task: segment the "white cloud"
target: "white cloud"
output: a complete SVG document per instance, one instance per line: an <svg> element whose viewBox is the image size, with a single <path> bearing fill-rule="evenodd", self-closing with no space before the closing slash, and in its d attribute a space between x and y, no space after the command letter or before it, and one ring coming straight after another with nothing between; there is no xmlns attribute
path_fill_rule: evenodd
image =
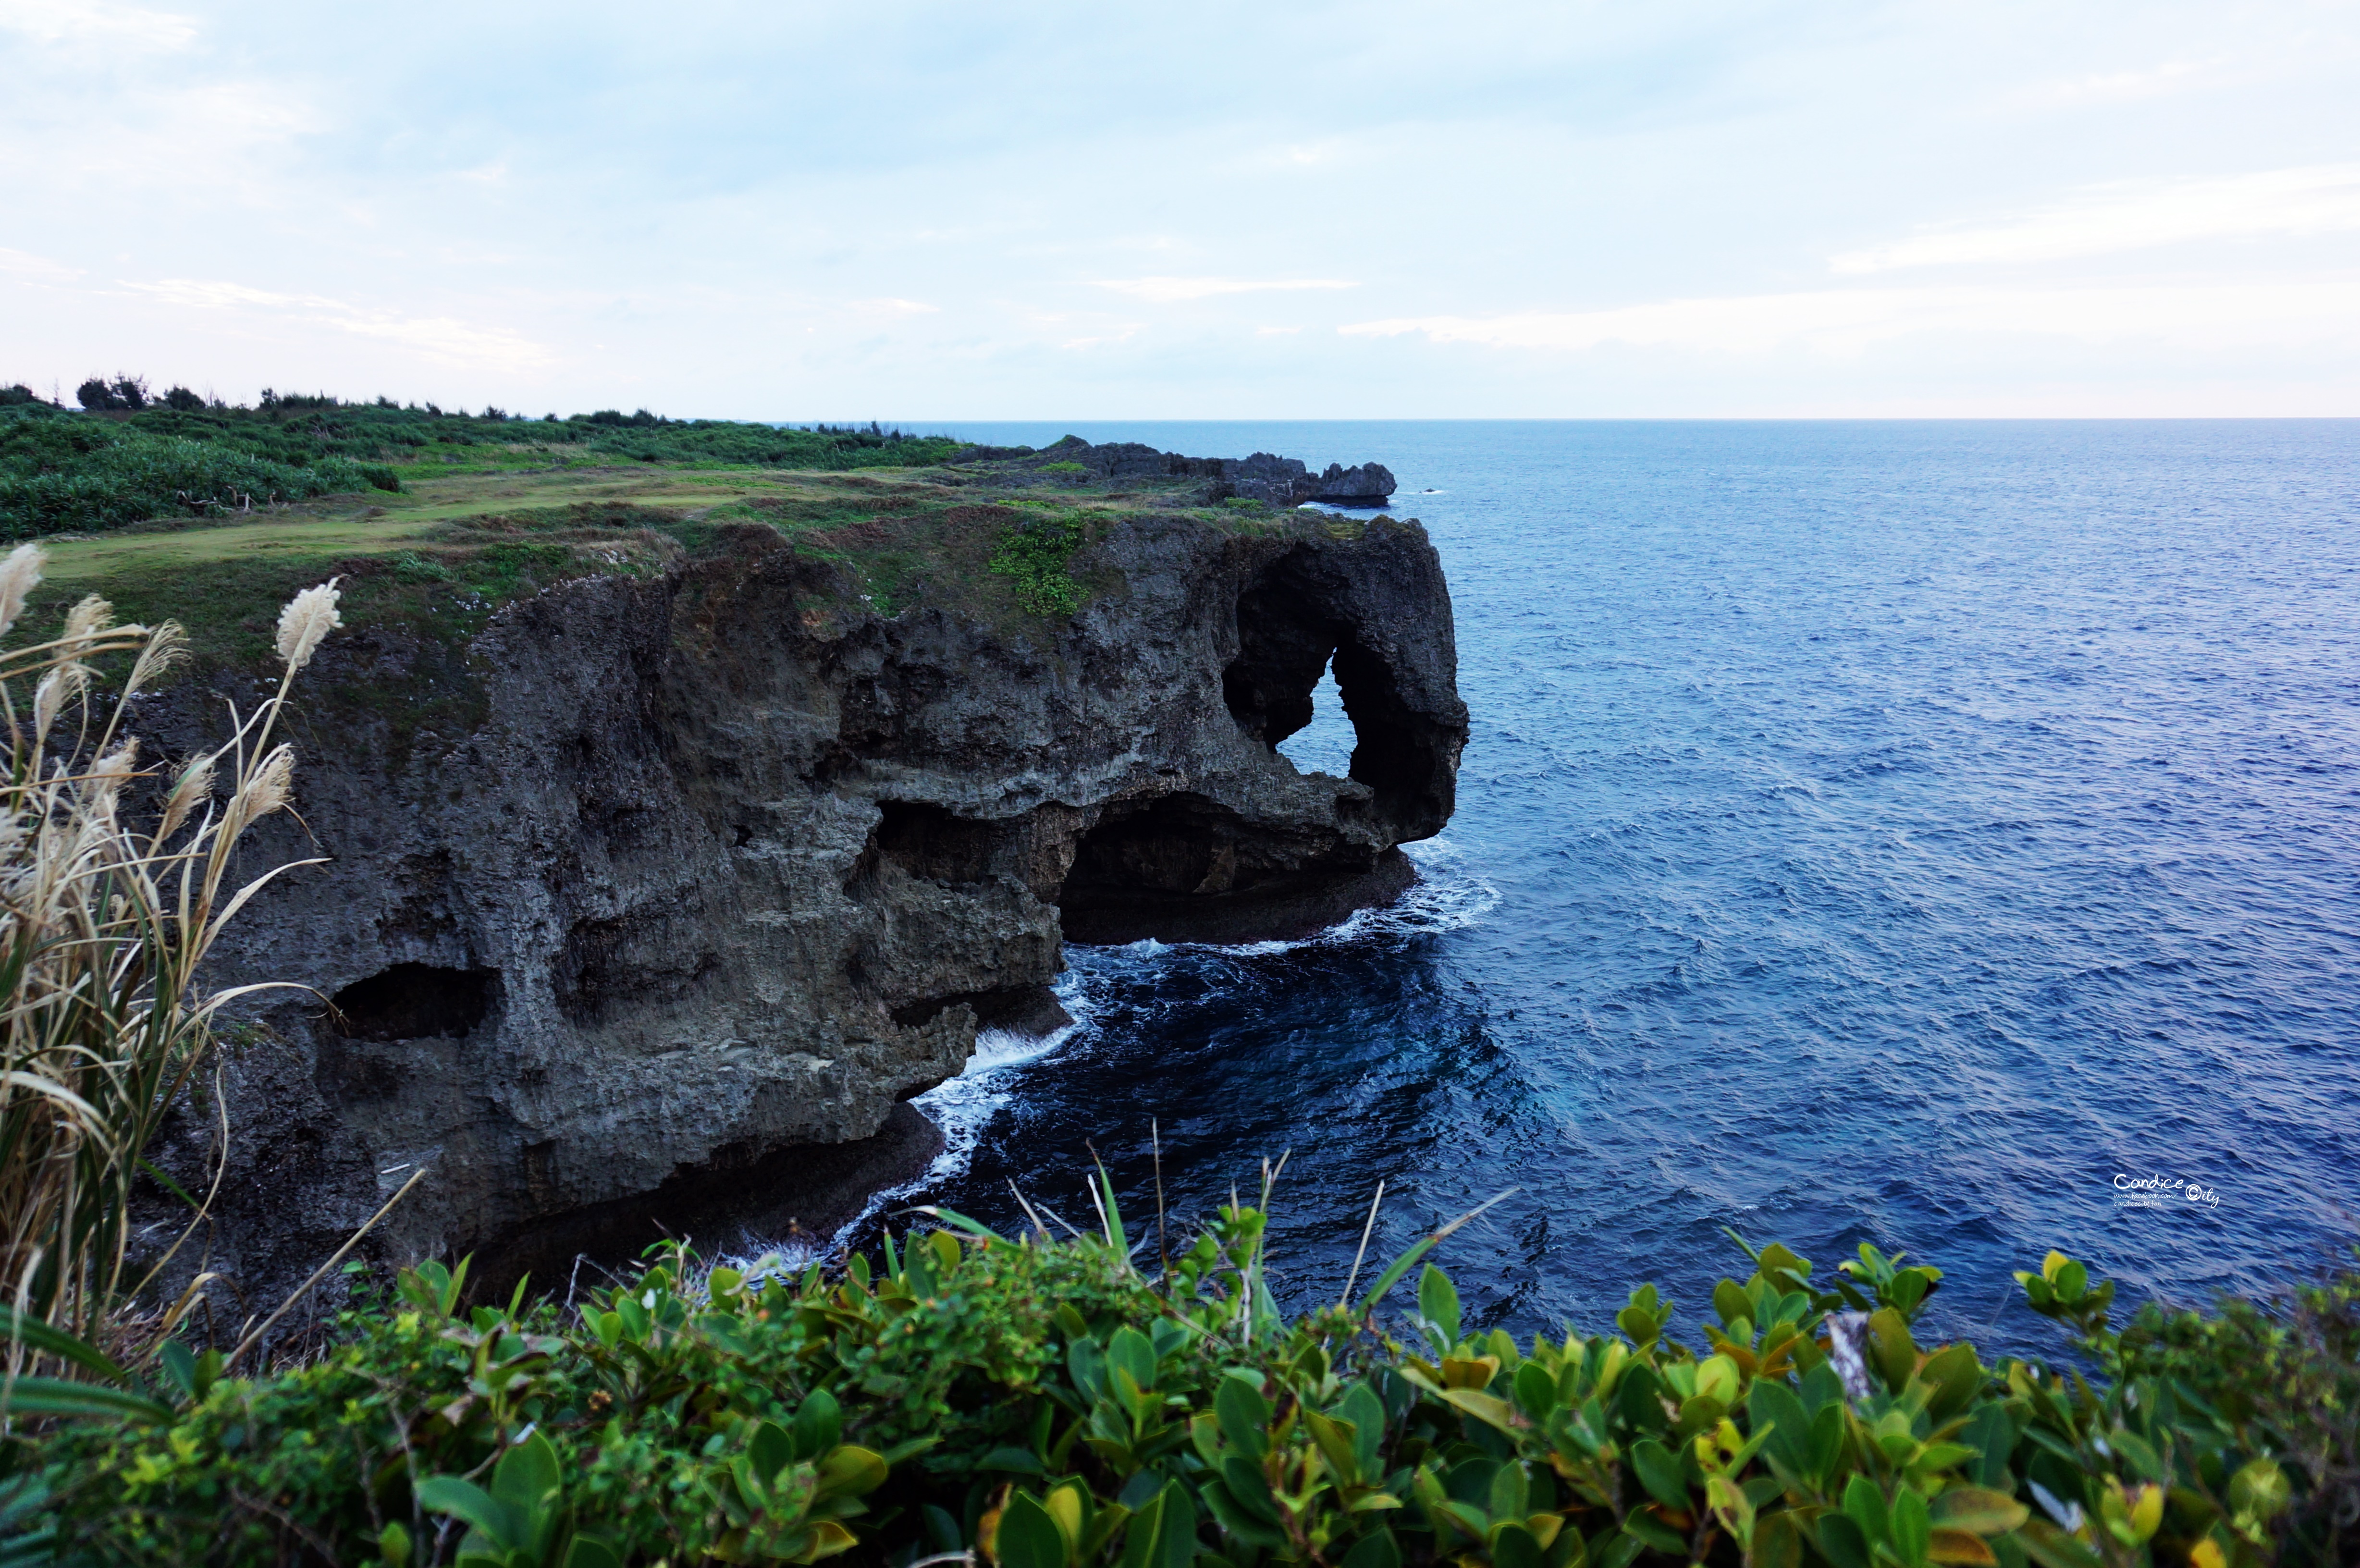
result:
<svg viewBox="0 0 2360 1568"><path fill-rule="evenodd" d="M888 297L854 300L849 308L858 313L871 317L902 318L925 314L939 313L939 307L921 301Z"/></svg>
<svg viewBox="0 0 2360 1568"><path fill-rule="evenodd" d="M45 43L91 43L165 50L182 49L195 41L198 30L193 18L98 0L0 0L0 29L20 33Z"/></svg>
<svg viewBox="0 0 2360 1568"><path fill-rule="evenodd" d="M1094 280L1096 286L1157 303L1187 301L1213 297L1263 291L1352 289L1359 286L1356 281L1337 279L1244 280L1213 277L1179 277L1160 276L1124 280Z"/></svg>
<svg viewBox="0 0 2360 1568"><path fill-rule="evenodd" d="M2360 163L2289 169L2215 179L2129 183L2094 188L2073 201L2000 223L1920 233L1906 240L1831 257L1833 271L1855 275L1922 266L2040 262L2201 240L2330 233L2360 228Z"/></svg>
<svg viewBox="0 0 2360 1568"><path fill-rule="evenodd" d="M518 372L547 364L552 356L546 348L507 328L482 328L449 317L413 317L388 310L358 307L324 296L277 293L222 280L167 279L150 283L126 283L123 287L165 304L197 310L264 310L370 339L393 343L443 363Z"/></svg>
<svg viewBox="0 0 2360 1568"><path fill-rule="evenodd" d="M1467 343L1506 348L1581 352L1610 343L1741 354L1799 345L1828 354L1855 354L1875 343L1922 333L2015 334L2092 341L2150 339L2183 344L2226 342L2300 344L2360 332L2360 274L2280 283L2057 289L1856 289L1662 301L1593 312L1400 318L1346 325L1338 331L1354 336L1424 335L1436 343Z"/></svg>

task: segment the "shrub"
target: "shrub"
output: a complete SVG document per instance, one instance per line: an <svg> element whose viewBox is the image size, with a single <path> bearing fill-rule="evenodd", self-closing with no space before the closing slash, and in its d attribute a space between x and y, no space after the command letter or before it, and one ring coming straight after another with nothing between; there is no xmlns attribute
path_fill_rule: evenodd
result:
<svg viewBox="0 0 2360 1568"><path fill-rule="evenodd" d="M1866 1247L1829 1277L1782 1246L1747 1249L1751 1273L1718 1284L1698 1349L1668 1337L1676 1311L1651 1285L1633 1290L1610 1332L1533 1339L1468 1331L1448 1275L1428 1266L1392 1327L1379 1312L1447 1231L1421 1241L1360 1295L1285 1323L1268 1292L1264 1208L1226 1207L1155 1277L1135 1270L1113 1192L1098 1179L1103 1236L1006 1240L953 1214L832 1278L718 1268L701 1277L679 1249L583 1304L459 1308L463 1278L431 1263L400 1277L395 1301L344 1316L345 1342L310 1366L246 1381L176 1346L160 1354L144 1421L61 1430L16 1454L16 1498L45 1497L61 1560L548 1563L808 1562L847 1552L879 1563L973 1552L1001 1568L1250 1568L1256 1563L1612 1568L1692 1563L1896 1568L1969 1563L2070 1568L2338 1562L2338 1538L2301 1532L2332 1497L2304 1454L2203 1394L2270 1377L2222 1356L2252 1346L2237 1313L2180 1319L2180 1339L2109 1334L2110 1290L2060 1254L2021 1278L2035 1308L2072 1326L2091 1367L1982 1358L1970 1343L1920 1347L1916 1336L1942 1271ZM2354 1373L2345 1344L2324 1367L2345 1388Z"/></svg>
<svg viewBox="0 0 2360 1568"><path fill-rule="evenodd" d="M290 452L300 463L267 457L220 441L159 432L140 425L45 416L49 410L38 406L13 412L0 427L0 538L104 529L155 517L226 515L273 503L369 488L397 490L400 482L389 467L328 453ZM160 418L186 419L178 411Z"/></svg>
<svg viewBox="0 0 2360 1568"><path fill-rule="evenodd" d="M137 410L148 406L146 384L142 378L121 376L112 382L97 377L89 378L77 388L77 399L83 408L95 411Z"/></svg>
<svg viewBox="0 0 2360 1568"><path fill-rule="evenodd" d="M1086 540L1085 525L1078 517L1029 517L1003 530L989 565L992 572L1013 579L1018 602L1027 613L1046 617L1068 617L1080 607L1084 593L1068 571L1072 556Z"/></svg>

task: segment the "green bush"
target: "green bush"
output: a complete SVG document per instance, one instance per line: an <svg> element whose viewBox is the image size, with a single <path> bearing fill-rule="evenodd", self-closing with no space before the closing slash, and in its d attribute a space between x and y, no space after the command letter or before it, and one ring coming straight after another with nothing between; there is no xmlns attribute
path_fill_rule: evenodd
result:
<svg viewBox="0 0 2360 1568"><path fill-rule="evenodd" d="M1359 1300L1283 1323L1267 1289L1261 1209L1226 1208L1158 1278L1136 1272L1108 1189L1105 1237L1005 1241L956 1216L835 1279L694 1272L678 1254L567 1313L552 1305L459 1308L461 1279L431 1264L402 1276L395 1302L345 1314L342 1343L309 1366L246 1380L171 1345L156 1360L154 1420L15 1441L0 1520L16 1519L26 1561L528 1564L808 1563L842 1552L890 1564L973 1549L1000 1568L1250 1568L1263 1562L1377 1568L1431 1563L1544 1568L1698 1563L1893 1568L2342 1562L2353 1493L2280 1425L2292 1397L2351 1451L2353 1347L2244 1308L2213 1318L2147 1312L2120 1337L2106 1327L2112 1290L2059 1254L2024 1279L2031 1305L2073 1328L2085 1364L1983 1360L1970 1343L1919 1347L1917 1325L1941 1272L1864 1247L1830 1278L1777 1245L1715 1289L1699 1349L1666 1337L1676 1312L1652 1286L1634 1290L1609 1333L1533 1340L1468 1331L1448 1278L1429 1266L1391 1333L1379 1311L1438 1236L1415 1247ZM2359 1280L2327 1292L2345 1329Z"/></svg>
<svg viewBox="0 0 2360 1568"><path fill-rule="evenodd" d="M389 467L331 454L286 453L284 461L223 443L161 433L134 425L68 414L34 403L0 413L0 539L12 540L57 532L102 530L156 517L223 516L274 503L370 488L398 490L400 482Z"/></svg>
<svg viewBox="0 0 2360 1568"><path fill-rule="evenodd" d="M1084 596L1081 585L1069 574L1071 557L1087 540L1086 526L1080 518L1070 517L1027 517L1003 530L989 563L990 571L1012 579L1018 602L1028 614L1054 618L1069 616L1080 607Z"/></svg>

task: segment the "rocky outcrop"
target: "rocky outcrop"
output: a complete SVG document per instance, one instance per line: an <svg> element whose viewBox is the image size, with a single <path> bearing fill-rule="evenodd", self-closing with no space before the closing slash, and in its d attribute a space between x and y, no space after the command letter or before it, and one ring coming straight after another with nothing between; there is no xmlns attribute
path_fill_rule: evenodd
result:
<svg viewBox="0 0 2360 1568"><path fill-rule="evenodd" d="M1397 487L1393 475L1382 464L1368 463L1347 468L1331 463L1323 474L1313 474L1302 461L1258 452L1243 460L1191 458L1137 443L1090 443L1070 436L1043 451L982 446L966 449L951 462L972 463L1020 455L1015 473L1057 473L1056 465L1076 465L1098 483L1118 485L1126 480L1195 479L1207 482L1196 491L1195 499L1211 503L1237 497L1284 507L1317 502L1356 506L1382 506Z"/></svg>
<svg viewBox="0 0 2360 1568"><path fill-rule="evenodd" d="M1299 520L1240 531L1175 515L1125 519L1075 565L1105 587L1071 620L1003 634L941 607L870 612L827 565L758 526L661 577L582 577L509 607L459 653L388 627L340 633L304 676L295 727L303 820L255 844L254 862L322 854L331 864L288 877L242 917L222 952L217 982L289 981L225 1057L223 1098L235 1136L206 1259L260 1300L310 1270L422 1164L432 1172L371 1237L381 1257L475 1254L485 1276L561 1278L577 1253L636 1249L667 1229L725 1241L715 1227L823 1232L933 1156L933 1130L901 1103L961 1069L982 1024L1047 1020L1063 941L1232 940L1302 932L1400 889L1411 874L1396 845L1443 826L1465 735L1447 590L1435 552L1415 523ZM1301 774L1273 746L1310 719L1310 691L1331 661L1358 736L1349 779ZM196 746L223 690L176 693L149 713L146 733L169 751ZM166 1162L198 1185L212 1101L182 1118ZM414 727L425 710L467 713L463 734ZM479 696L432 709L434 691L464 680Z"/></svg>
<svg viewBox="0 0 2360 1568"><path fill-rule="evenodd" d="M1382 465L1372 463L1348 468L1333 463L1313 483L1316 491L1310 498L1321 502L1359 506L1380 506L1388 499L1397 486L1392 473Z"/></svg>

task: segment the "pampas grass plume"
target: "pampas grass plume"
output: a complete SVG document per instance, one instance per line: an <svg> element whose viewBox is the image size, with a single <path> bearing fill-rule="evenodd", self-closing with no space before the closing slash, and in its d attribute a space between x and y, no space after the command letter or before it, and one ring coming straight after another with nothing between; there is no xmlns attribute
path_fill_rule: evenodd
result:
<svg viewBox="0 0 2360 1568"><path fill-rule="evenodd" d="M284 607L278 626L277 648L290 675L308 662L328 633L342 625L337 605L340 595L335 584L340 579L332 577L328 582L302 591Z"/></svg>
<svg viewBox="0 0 2360 1568"><path fill-rule="evenodd" d="M27 595L41 579L42 550L38 545L28 543L18 547L0 563L0 635L5 635L22 614Z"/></svg>

